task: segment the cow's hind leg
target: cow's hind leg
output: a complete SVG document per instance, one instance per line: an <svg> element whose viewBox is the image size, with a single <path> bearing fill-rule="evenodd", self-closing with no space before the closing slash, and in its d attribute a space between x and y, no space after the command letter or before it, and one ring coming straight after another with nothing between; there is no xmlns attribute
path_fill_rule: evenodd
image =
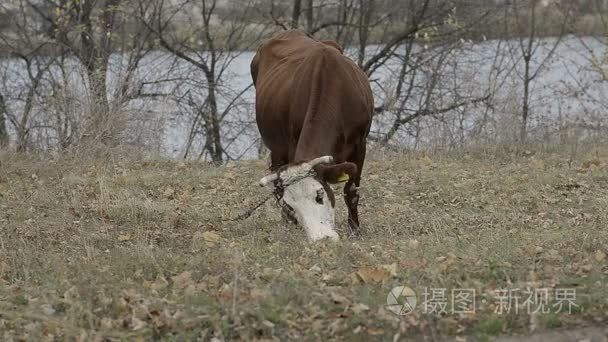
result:
<svg viewBox="0 0 608 342"><path fill-rule="evenodd" d="M359 196L358 189L360 185L360 180L365 157L366 151L366 146L364 142L358 146L354 154L354 158L351 159L357 166L357 171L355 176L346 183L344 190L346 207L347 206L349 215L348 220L350 230L352 235L359 236L361 232L359 221L358 212Z"/></svg>

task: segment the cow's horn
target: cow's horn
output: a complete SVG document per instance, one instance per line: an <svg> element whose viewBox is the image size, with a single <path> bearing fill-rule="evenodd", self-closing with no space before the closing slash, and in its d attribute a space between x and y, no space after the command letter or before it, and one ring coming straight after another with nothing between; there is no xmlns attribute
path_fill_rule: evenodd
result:
<svg viewBox="0 0 608 342"><path fill-rule="evenodd" d="M273 173L264 177L259 181L259 185L263 187L270 183L270 182L274 182L277 178L278 180L278 175L277 173Z"/></svg>
<svg viewBox="0 0 608 342"><path fill-rule="evenodd" d="M310 166L313 167L319 164L329 164L333 163L333 157L331 156L322 156L324 157L319 157L312 160L309 163Z"/></svg>

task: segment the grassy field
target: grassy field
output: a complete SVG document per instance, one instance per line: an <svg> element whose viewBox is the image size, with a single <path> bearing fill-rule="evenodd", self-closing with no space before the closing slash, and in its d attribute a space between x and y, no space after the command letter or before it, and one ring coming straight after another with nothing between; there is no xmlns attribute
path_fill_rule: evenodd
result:
<svg viewBox="0 0 608 342"><path fill-rule="evenodd" d="M0 153L0 339L5 340L214 340L276 340L333 338L339 340L432 340L450 336L458 340L490 340L499 335L518 335L578 327L602 327L608 320L608 149L586 148L577 153L530 150L522 151L495 150L369 157L364 176L360 211L364 233L360 240L346 237L346 211L340 195L337 216L342 241L309 245L302 230L281 221L278 208L271 199L248 217L234 220L268 196L256 183L265 173L265 162L238 162L219 167L207 164L166 161L137 161L115 158L85 161L63 157L47 161ZM400 285L408 286L417 293L417 306L408 315L397 315L386 307L388 292ZM460 288L475 291L475 313L459 312L452 302ZM547 289L548 301L531 307L548 311L534 313L525 301L525 289ZM555 295L566 288L575 291L574 307L559 312ZM512 290L511 307L505 307L500 298L502 290Z"/></svg>

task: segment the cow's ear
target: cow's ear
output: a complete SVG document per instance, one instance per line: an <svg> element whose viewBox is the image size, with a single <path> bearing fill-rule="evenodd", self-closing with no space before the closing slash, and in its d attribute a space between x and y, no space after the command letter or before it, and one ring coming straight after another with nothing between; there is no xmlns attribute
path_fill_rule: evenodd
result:
<svg viewBox="0 0 608 342"><path fill-rule="evenodd" d="M343 49L336 41L332 40L321 40L322 43L329 46L336 48L341 53L343 53Z"/></svg>
<svg viewBox="0 0 608 342"><path fill-rule="evenodd" d="M348 162L338 164L330 165L318 165L315 169L319 177L326 182L331 184L342 183L354 178L357 173L357 167L354 163Z"/></svg>

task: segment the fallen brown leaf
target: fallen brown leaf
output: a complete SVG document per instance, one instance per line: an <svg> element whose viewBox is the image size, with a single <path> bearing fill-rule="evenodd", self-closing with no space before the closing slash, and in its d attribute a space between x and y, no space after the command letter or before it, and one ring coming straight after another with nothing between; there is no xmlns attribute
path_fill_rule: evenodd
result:
<svg viewBox="0 0 608 342"><path fill-rule="evenodd" d="M202 237L207 247L212 247L216 246L219 242L221 238L221 237L218 233L210 231L207 231L202 233Z"/></svg>
<svg viewBox="0 0 608 342"><path fill-rule="evenodd" d="M374 283L383 282L388 280L392 278L391 272L383 267L360 267L354 274L359 281L363 283Z"/></svg>
<svg viewBox="0 0 608 342"><path fill-rule="evenodd" d="M353 305L351 309L357 315L369 310L370 309L369 306L366 305L361 303L357 303Z"/></svg>
<svg viewBox="0 0 608 342"><path fill-rule="evenodd" d="M153 283L150 284L150 289L157 291L163 289L167 287L169 283L168 282L163 275L158 275L156 279Z"/></svg>
<svg viewBox="0 0 608 342"><path fill-rule="evenodd" d="M131 236L128 234L122 234L120 235L119 235L117 239L119 240L117 241L123 242L131 240Z"/></svg>
<svg viewBox="0 0 608 342"><path fill-rule="evenodd" d="M192 273L188 271L184 271L186 272L183 272L178 275L171 278L173 282L173 287L177 289L184 289L188 287L190 285L194 285L194 282L192 278Z"/></svg>
<svg viewBox="0 0 608 342"><path fill-rule="evenodd" d="M385 270L389 272L389 273L392 277L396 277L397 275L397 263L391 263L393 264L384 265L381 267Z"/></svg>
<svg viewBox="0 0 608 342"><path fill-rule="evenodd" d="M161 194L163 198L168 199L174 199L176 191L175 190L173 187L168 186L163 190Z"/></svg>
<svg viewBox="0 0 608 342"><path fill-rule="evenodd" d="M457 258L454 254L450 253L449 252L447 256L442 256L437 258L437 261L439 261L439 270L442 272L447 272L450 268L450 267L456 263Z"/></svg>
<svg viewBox="0 0 608 342"><path fill-rule="evenodd" d="M605 252L601 250L597 250L594 255L594 257L597 262L601 262L605 260L606 256L606 254Z"/></svg>
<svg viewBox="0 0 608 342"><path fill-rule="evenodd" d="M341 295L334 292L331 292L330 295L332 299L333 302L337 304L344 304L348 302L348 299L345 297Z"/></svg>

